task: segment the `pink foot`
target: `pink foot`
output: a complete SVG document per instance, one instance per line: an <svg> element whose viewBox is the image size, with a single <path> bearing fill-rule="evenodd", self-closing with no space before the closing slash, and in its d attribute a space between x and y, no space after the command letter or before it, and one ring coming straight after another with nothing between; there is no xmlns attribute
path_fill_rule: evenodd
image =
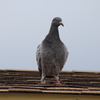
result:
<svg viewBox="0 0 100 100"><path fill-rule="evenodd" d="M62 83L58 80L57 79L55 84L60 84Z"/></svg>

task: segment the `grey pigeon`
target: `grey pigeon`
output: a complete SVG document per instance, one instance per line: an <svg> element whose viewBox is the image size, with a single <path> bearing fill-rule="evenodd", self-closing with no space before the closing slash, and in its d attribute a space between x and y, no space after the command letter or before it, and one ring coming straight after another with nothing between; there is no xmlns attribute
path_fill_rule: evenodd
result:
<svg viewBox="0 0 100 100"><path fill-rule="evenodd" d="M50 76L48 77L52 76L56 78L56 84L61 84L59 80L59 74L64 66L65 63L67 59L68 55L68 51L66 47L62 41L61 40L59 36L58 26L62 25L63 26L64 26L62 22L62 19L59 17L55 17L52 21L49 33L47 35L40 45L37 48L36 54L36 58L38 66L39 71L40 73L41 79L40 83L45 83L44 79L45 79L46 76Z"/></svg>

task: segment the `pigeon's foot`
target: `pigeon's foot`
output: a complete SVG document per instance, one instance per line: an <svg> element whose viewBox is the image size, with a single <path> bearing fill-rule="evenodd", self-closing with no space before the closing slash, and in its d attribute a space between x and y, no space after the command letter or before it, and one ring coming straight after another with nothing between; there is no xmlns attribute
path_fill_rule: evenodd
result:
<svg viewBox="0 0 100 100"><path fill-rule="evenodd" d="M62 83L58 80L56 80L56 83L54 83L60 85Z"/></svg>
<svg viewBox="0 0 100 100"><path fill-rule="evenodd" d="M39 83L40 84L45 84L47 82L43 79L41 79Z"/></svg>
<svg viewBox="0 0 100 100"><path fill-rule="evenodd" d="M46 81L40 81L39 84L46 84Z"/></svg>

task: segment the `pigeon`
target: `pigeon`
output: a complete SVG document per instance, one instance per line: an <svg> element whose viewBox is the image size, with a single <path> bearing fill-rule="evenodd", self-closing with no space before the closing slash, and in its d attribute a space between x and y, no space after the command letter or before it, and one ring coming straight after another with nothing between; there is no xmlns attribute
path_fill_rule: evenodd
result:
<svg viewBox="0 0 100 100"><path fill-rule="evenodd" d="M41 84L45 84L45 77L55 77L56 81L55 85L56 84L61 84L60 80L59 79L59 74L64 66L65 63L68 57L68 53L69 55L67 48L61 40L59 35L59 31L58 28L60 25L64 26L63 22L62 24L62 19L59 17L55 17L52 21L51 26L49 32L45 38L42 42L37 48L36 55L36 57L38 68L40 75L41 79L40 82Z"/></svg>

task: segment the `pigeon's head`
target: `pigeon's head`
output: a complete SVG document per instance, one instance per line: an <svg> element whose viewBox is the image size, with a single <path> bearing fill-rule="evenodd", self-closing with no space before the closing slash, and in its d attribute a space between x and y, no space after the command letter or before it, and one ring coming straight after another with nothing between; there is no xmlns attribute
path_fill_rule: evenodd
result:
<svg viewBox="0 0 100 100"><path fill-rule="evenodd" d="M62 19L59 17L55 17L52 21L52 25L59 26L60 25L64 26L63 22L62 24Z"/></svg>

